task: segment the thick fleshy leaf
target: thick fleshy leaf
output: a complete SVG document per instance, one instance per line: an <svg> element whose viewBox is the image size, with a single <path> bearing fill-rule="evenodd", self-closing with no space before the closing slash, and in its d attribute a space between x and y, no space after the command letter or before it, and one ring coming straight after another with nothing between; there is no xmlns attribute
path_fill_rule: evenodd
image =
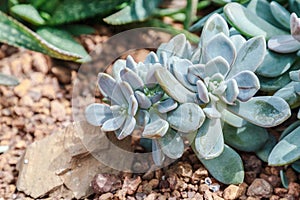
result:
<svg viewBox="0 0 300 200"><path fill-rule="evenodd" d="M243 151L249 152L253 152L259 149L265 144L269 137L268 138L268 133L266 129L264 128L259 127L250 123L246 123L246 124L239 128L234 127L229 125L225 123L223 127L223 132L225 143L231 146L236 149Z"/></svg>
<svg viewBox="0 0 300 200"><path fill-rule="evenodd" d="M86 120L91 124L95 126L100 126L105 122L110 119L113 118L113 115L111 111L109 106L104 104L94 103L92 104L91 104L86 108L85 113Z"/></svg>
<svg viewBox="0 0 300 200"><path fill-rule="evenodd" d="M236 59L234 63L231 67L231 69L228 74L226 78L227 79L228 79L234 76L238 73L242 71L247 70L254 72L263 61L265 55L266 47L265 41L263 37L260 36L249 39L246 43L245 42L238 52Z"/></svg>
<svg viewBox="0 0 300 200"><path fill-rule="evenodd" d="M156 11L156 7L160 4L160 0L154 0L150 1L146 0L135 0L129 5L128 5L121 10L105 18L103 20L109 24L115 25L119 25L136 22L143 21L145 20L152 15Z"/></svg>
<svg viewBox="0 0 300 200"><path fill-rule="evenodd" d="M151 87L150 88L155 86L156 84L157 86L157 80L155 76L155 73L157 69L162 68L162 65L157 63L157 64L150 65L149 68L149 69L145 77L145 83L147 87Z"/></svg>
<svg viewBox="0 0 300 200"><path fill-rule="evenodd" d="M187 77L190 83L196 85L196 82L200 79L198 78L204 79L205 77L205 65L201 64L195 64L197 65L190 66L188 69L188 73Z"/></svg>
<svg viewBox="0 0 300 200"><path fill-rule="evenodd" d="M269 78L261 76L258 75L257 77L259 78L260 82L260 89L261 91L270 92L274 92L284 87L291 81L288 73L287 72L282 75L278 77L273 78Z"/></svg>
<svg viewBox="0 0 300 200"><path fill-rule="evenodd" d="M227 108L229 111L235 114L252 123L262 127L271 127L276 126L280 124L290 117L291 113L289 106L282 98L274 96L262 96L260 97L254 97L246 102L237 101L235 105L228 105Z"/></svg>
<svg viewBox="0 0 300 200"><path fill-rule="evenodd" d="M231 40L235 46L237 52L239 52L240 49L246 41L246 40L243 36L239 35L232 35L230 38Z"/></svg>
<svg viewBox="0 0 300 200"><path fill-rule="evenodd" d="M300 160L295 161L292 165L291 165L294 170L299 173L300 173Z"/></svg>
<svg viewBox="0 0 300 200"><path fill-rule="evenodd" d="M185 103L180 105L179 105L177 109L169 113L168 114L167 120L172 128L180 132L187 133L193 132L194 131L198 129L203 123L205 119L205 116L200 106L194 103Z"/></svg>
<svg viewBox="0 0 300 200"><path fill-rule="evenodd" d="M135 96L138 102L140 108L144 109L148 109L152 104L150 100L144 93L139 91L135 91Z"/></svg>
<svg viewBox="0 0 300 200"><path fill-rule="evenodd" d="M300 143L299 145L300 137L300 126L294 130L285 137L275 146L270 155L268 160L268 164L271 165L284 165L289 164L299 159L300 159Z"/></svg>
<svg viewBox="0 0 300 200"><path fill-rule="evenodd" d="M195 144L195 149L197 153L198 157L205 159L212 159L217 157L223 152L224 148L224 141L221 123L220 119L206 119L204 123L199 129L194 142Z"/></svg>
<svg viewBox="0 0 300 200"><path fill-rule="evenodd" d="M152 157L155 164L155 165L160 166L162 165L165 158L165 157L161 149L157 140L152 140Z"/></svg>
<svg viewBox="0 0 300 200"><path fill-rule="evenodd" d="M224 8L224 13L229 23L244 35L252 37L257 36L263 36L268 39L273 36L287 34L287 32L281 31L283 30L277 28L258 16L254 13L243 6L237 3L228 3Z"/></svg>
<svg viewBox="0 0 300 200"><path fill-rule="evenodd" d="M277 22L281 24L284 27L289 30L290 28L290 12L285 9L285 8L275 1L273 1L270 3L270 7L272 14Z"/></svg>
<svg viewBox="0 0 300 200"><path fill-rule="evenodd" d="M265 144L259 149L260 150L255 151L255 153L259 158L265 162L268 162L268 158L272 150L277 143L277 140L274 135L269 133L269 137Z"/></svg>
<svg viewBox="0 0 300 200"><path fill-rule="evenodd" d="M225 109L222 110L222 115L221 117L223 121L230 125L234 127L239 128L245 125L246 123L246 121L245 120L230 112Z"/></svg>
<svg viewBox="0 0 300 200"><path fill-rule="evenodd" d="M125 0L101 0L103 1L95 0L84 1L78 0L66 0L62 1L58 1L60 2L56 4L54 4L53 12L50 19L47 23L54 25L63 24L84 19L95 16L95 15L100 14L109 13L114 10L116 9L116 7L125 2L123 1ZM51 1L51 2L53 6L53 1Z"/></svg>
<svg viewBox="0 0 300 200"><path fill-rule="evenodd" d="M134 95L133 91L130 85L126 82L123 81L116 84L119 85L120 88L124 98L125 98L125 99L127 103L128 104L131 97L132 96Z"/></svg>
<svg viewBox="0 0 300 200"><path fill-rule="evenodd" d="M201 80L199 80L196 82L197 86L197 90L199 99L204 103L208 103L209 101L209 94L207 88L207 87L203 81Z"/></svg>
<svg viewBox="0 0 300 200"><path fill-rule="evenodd" d="M229 36L229 31L228 26L226 22L221 15L217 14L213 14L213 15L209 17L204 25L201 36L199 45L200 47L202 46L212 38L216 35L220 33L224 33L226 35L224 36Z"/></svg>
<svg viewBox="0 0 300 200"><path fill-rule="evenodd" d="M224 150L219 156L213 159L211 159L207 160L202 158L195 149L193 146L193 148L195 153L200 160L201 162L209 171L212 176L219 181L225 184L238 184L243 182L244 178L244 169L242 160L238 153L236 152L231 148L226 145L225 144Z"/></svg>
<svg viewBox="0 0 300 200"><path fill-rule="evenodd" d="M134 95L131 95L129 99L129 104L128 109L127 113L128 111L128 115L132 116L136 116L135 115L138 109L138 103Z"/></svg>
<svg viewBox="0 0 300 200"><path fill-rule="evenodd" d="M255 95L255 93L259 90L260 86L259 80L255 74L253 72L249 71L243 71L239 73L232 77L232 79L235 79L239 90L237 98L242 101L246 101L248 100Z"/></svg>
<svg viewBox="0 0 300 200"><path fill-rule="evenodd" d="M153 52L151 51L146 57L143 63L146 64L152 64L159 63L159 59L157 55Z"/></svg>
<svg viewBox="0 0 300 200"><path fill-rule="evenodd" d="M139 109L136 115L136 117L135 115L137 121L136 122L138 126L145 127L148 123L150 120L150 115L148 111Z"/></svg>
<svg viewBox="0 0 300 200"><path fill-rule="evenodd" d="M208 63L211 60L219 56L223 57L228 63L230 65L234 62L236 55L235 47L234 45L228 37L223 33L219 33L209 40L206 45L203 46L203 61L204 63ZM219 47L221 46L222 48Z"/></svg>
<svg viewBox="0 0 300 200"><path fill-rule="evenodd" d="M122 115L118 115L120 116L112 116L114 117L104 122L102 127L102 131L114 131L120 128L121 128L121 127L124 123L126 119L126 116Z"/></svg>
<svg viewBox="0 0 300 200"><path fill-rule="evenodd" d="M157 70L155 74L158 82L165 92L175 100L179 102L180 103L193 102L197 102L197 98L195 93L193 93L184 87L168 70L164 68L161 68Z"/></svg>
<svg viewBox="0 0 300 200"><path fill-rule="evenodd" d="M228 104L233 104L235 100L236 100L239 95L240 89L238 84L236 80L235 79L231 79L227 81L226 80L226 85L227 87L223 96L222 96L224 101Z"/></svg>
<svg viewBox="0 0 300 200"><path fill-rule="evenodd" d="M144 84L140 77L134 72L128 68L125 68L120 71L120 76L122 81L126 81L132 88L134 90L143 88Z"/></svg>
<svg viewBox="0 0 300 200"><path fill-rule="evenodd" d="M296 14L294 13L292 13L290 17L290 24L291 34L295 40L296 39L299 43L300 41L300 20Z"/></svg>
<svg viewBox="0 0 300 200"><path fill-rule="evenodd" d="M281 140L293 131L300 126L300 120L298 120L294 122L286 128L285 129L281 134L279 138L279 140Z"/></svg>
<svg viewBox="0 0 300 200"><path fill-rule="evenodd" d="M36 8L29 4L19 4L12 6L10 9L11 12L15 15L26 21L35 25L41 25L45 24L45 20L41 17L39 13L36 9Z"/></svg>
<svg viewBox="0 0 300 200"><path fill-rule="evenodd" d="M299 82L300 82L300 70L295 70L297 71L293 71L289 72L290 77L292 81Z"/></svg>
<svg viewBox="0 0 300 200"><path fill-rule="evenodd" d="M268 42L268 48L276 52L281 53L292 53L298 51L300 48L300 42L299 42L296 40L290 35L277 35L272 37L271 37Z"/></svg>
<svg viewBox="0 0 300 200"><path fill-rule="evenodd" d="M126 67L130 69L135 72L136 70L137 65L135 61L131 55L128 55L126 59Z"/></svg>
<svg viewBox="0 0 300 200"><path fill-rule="evenodd" d="M161 44L157 50L157 54L159 55L163 52L165 52L168 57L174 56L174 55L178 57L183 57L186 43L186 38L184 34L179 34L174 37L167 43L165 43Z"/></svg>
<svg viewBox="0 0 300 200"><path fill-rule="evenodd" d="M267 50L266 53L263 63L259 66L255 72L260 75L262 76L269 77L277 77L281 75L287 71L291 66L294 62L296 58L296 55L294 54L280 54Z"/></svg>
<svg viewBox="0 0 300 200"><path fill-rule="evenodd" d="M289 83L275 93L274 96L278 96L284 99L291 107L292 108L298 107L300 104L300 96L297 94L296 93L294 88L296 84L300 84L298 83L293 81Z"/></svg>
<svg viewBox="0 0 300 200"><path fill-rule="evenodd" d="M188 71L188 67L194 65L189 60L185 59L181 59L173 63L173 69L174 75L178 81L188 89L194 92L196 91L196 86L192 85L191 84L188 80L187 77Z"/></svg>
<svg viewBox="0 0 300 200"><path fill-rule="evenodd" d="M16 77L0 73L0 85L13 86L20 84L19 83L19 82Z"/></svg>
<svg viewBox="0 0 300 200"><path fill-rule="evenodd" d="M283 28L280 23L278 23L271 11L270 3L266 0L251 0L249 4L247 6L247 10L251 11L259 17L263 19L269 23L279 28Z"/></svg>
<svg viewBox="0 0 300 200"><path fill-rule="evenodd" d="M117 137L119 140L123 139L128 136L131 135L134 130L136 123L136 121L134 117L128 116L127 115L126 120L124 124L122 128L121 126L121 131Z"/></svg>
<svg viewBox="0 0 300 200"><path fill-rule="evenodd" d="M161 113L166 113L171 111L177 108L178 104L178 103L171 98L169 98L163 101L160 101L157 105L157 110Z"/></svg>
<svg viewBox="0 0 300 200"><path fill-rule="evenodd" d="M163 137L165 135L169 128L169 123L166 121L162 119L158 119L146 125L144 130L142 134L142 136L146 138L155 139Z"/></svg>
<svg viewBox="0 0 300 200"><path fill-rule="evenodd" d="M84 59L88 59L89 55L88 54L82 45L74 39L72 35L68 32L62 29L55 28L51 27L41 27L37 29L36 33L40 36L45 40L56 47L63 50L67 52L71 52L76 55Z"/></svg>
<svg viewBox="0 0 300 200"><path fill-rule="evenodd" d="M221 113L214 107L206 106L208 107L203 108L203 110L207 118L212 119L216 119L221 118Z"/></svg>
<svg viewBox="0 0 300 200"><path fill-rule="evenodd" d="M51 44L35 33L16 20L10 17L4 13L0 11L0 27L1 31L0 36L0 42L5 43L18 47L23 47L35 51L41 52L43 53L59 59L78 61L84 58L72 51L66 51L55 46Z"/></svg>
<svg viewBox="0 0 300 200"><path fill-rule="evenodd" d="M171 129L169 129L167 133L164 136L164 137L158 139L158 141L164 154L168 156L169 158L173 159L177 159L181 157L184 151L184 143L181 137L178 133Z"/></svg>
<svg viewBox="0 0 300 200"><path fill-rule="evenodd" d="M112 97L113 91L116 86L116 82L114 78L113 78L109 75L105 73L99 73L98 76L98 85L99 89L102 94L103 95L107 97Z"/></svg>
<svg viewBox="0 0 300 200"><path fill-rule="evenodd" d="M120 81L121 81L120 72L120 71L126 67L126 61L122 59L118 59L113 65L112 70L112 74L115 80Z"/></svg>
<svg viewBox="0 0 300 200"><path fill-rule="evenodd" d="M219 56L209 61L205 66L205 75L208 77L210 77L217 73L219 73L225 76L229 71L230 67L228 63L222 56Z"/></svg>

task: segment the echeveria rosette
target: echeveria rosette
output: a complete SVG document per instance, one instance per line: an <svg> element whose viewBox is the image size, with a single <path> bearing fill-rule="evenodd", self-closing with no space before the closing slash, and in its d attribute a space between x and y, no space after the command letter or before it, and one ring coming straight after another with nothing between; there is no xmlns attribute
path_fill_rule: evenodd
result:
<svg viewBox="0 0 300 200"><path fill-rule="evenodd" d="M193 60L189 60L185 58L173 57L167 69L163 68L156 70L156 78L166 93L181 104L189 102L198 104L202 107L207 119L204 123L198 130L196 137L195 144L196 149L201 157L208 159L214 158L222 153L224 146L224 142L222 130L222 123L225 122L238 128L244 125L246 121L265 127L275 126L284 121L290 114L289 107L281 98L257 97L253 97L260 87L259 81L254 72L262 62L265 54L265 42L263 37L255 37L247 41L239 35L229 36L229 31L226 21L219 15L216 14L209 18L204 26L200 42L198 48L191 53ZM269 113L265 113L261 112L262 107L256 106L260 104L270 105ZM276 119L271 121L270 120L271 111L278 115L271 115ZM243 107L246 111L238 109Z"/></svg>
<svg viewBox="0 0 300 200"><path fill-rule="evenodd" d="M136 122L135 116L137 112L138 107L138 103L135 97L132 89L128 83L124 81L117 82L117 81L107 74L103 73L99 73L98 78L99 87L102 94L106 97L111 101L111 105L102 104L96 103L89 105L86 109L86 118L89 123L95 126L103 126L100 128L104 131L115 131L117 135L118 139L122 139L131 134L135 128Z"/></svg>
<svg viewBox="0 0 300 200"><path fill-rule="evenodd" d="M86 117L89 122L96 126L101 126L102 131L115 131L118 139L122 139L132 133L135 128L140 127L142 131L141 137L151 139L152 141L152 153L155 164L160 165L162 164L166 155L173 159L177 159L183 154L184 148L184 144L180 134L170 128L168 117L169 113L178 107L178 103L166 95L157 82L154 74L157 68L163 68L163 66L154 52L149 53L144 62L136 63L130 55L126 60L117 60L114 64L112 70L112 76L105 73L99 73L98 80L98 87L105 98L109 101L111 105L101 104L93 104L87 107L86 112ZM176 111L175 114L169 114L169 116L175 116L173 119L176 123Z"/></svg>

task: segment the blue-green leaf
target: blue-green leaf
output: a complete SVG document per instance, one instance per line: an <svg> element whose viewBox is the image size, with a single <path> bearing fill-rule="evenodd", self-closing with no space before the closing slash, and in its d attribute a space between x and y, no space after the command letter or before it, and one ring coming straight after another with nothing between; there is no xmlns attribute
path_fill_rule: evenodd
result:
<svg viewBox="0 0 300 200"><path fill-rule="evenodd" d="M244 174L243 163L241 158L237 152L236 152L231 148L226 145L225 144L224 150L219 156L213 159L211 159L207 160L202 158L195 149L193 145L193 149L196 155L200 160L202 163L214 178L221 182L225 184L238 184L243 182L244 178Z"/></svg>
<svg viewBox="0 0 300 200"><path fill-rule="evenodd" d="M300 159L300 142L299 144L300 138L300 125L280 141L279 142L274 148L271 153L268 160L269 165L277 165L275 166L289 164L299 159Z"/></svg>
<svg viewBox="0 0 300 200"><path fill-rule="evenodd" d="M287 71L292 65L295 61L296 59L296 55L294 54L280 54L267 50L266 53L265 57L262 64L257 68L256 73L262 76L267 77L277 77L281 75Z"/></svg>
<svg viewBox="0 0 300 200"><path fill-rule="evenodd" d="M156 8L160 2L160 0L150 0L152 1L146 0L134 0L133 3L125 7L121 10L105 18L103 20L109 24L115 25L119 25L129 23L140 21L143 21L149 17L155 12Z"/></svg>
<svg viewBox="0 0 300 200"><path fill-rule="evenodd" d="M204 123L199 129L194 142L194 151L198 153L197 154L199 158L210 159L218 157L223 151L224 147L224 141L222 129L220 119L216 118L217 119L209 119L207 118Z"/></svg>
<svg viewBox="0 0 300 200"><path fill-rule="evenodd" d="M276 126L280 124L290 117L291 113L289 105L282 98L273 96L261 96L259 97L254 97L246 102L237 101L235 105L228 105L227 108L229 111L235 114L252 123L262 127L271 127Z"/></svg>
<svg viewBox="0 0 300 200"><path fill-rule="evenodd" d="M272 150L277 143L277 140L274 135L269 133L269 137L267 141L259 150L255 151L256 155L262 160L265 162L268 162L268 158Z"/></svg>
<svg viewBox="0 0 300 200"><path fill-rule="evenodd" d="M265 144L268 139L268 133L266 129L257 126L250 123L246 123L245 125L239 128L234 127L227 124L224 124L223 129L223 131L225 143L239 150L249 152L253 152L259 149Z"/></svg>
<svg viewBox="0 0 300 200"><path fill-rule="evenodd" d="M254 13L248 9L237 3L228 3L224 8L224 13L229 23L235 28L243 34L247 36L253 37L254 36L261 36L261 35L268 39L273 36L277 35L281 35L288 34L287 32L283 31L272 25L263 19L259 17Z"/></svg>

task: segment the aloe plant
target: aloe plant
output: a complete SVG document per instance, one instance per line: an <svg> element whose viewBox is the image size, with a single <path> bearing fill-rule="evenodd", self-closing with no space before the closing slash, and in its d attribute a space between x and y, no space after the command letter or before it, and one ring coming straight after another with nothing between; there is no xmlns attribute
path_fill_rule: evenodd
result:
<svg viewBox="0 0 300 200"><path fill-rule="evenodd" d="M248 151L254 151L265 145L268 135L263 127L271 127L280 124L291 115L289 105L279 96L264 96L254 97L260 86L259 80L254 72L263 61L265 53L265 42L263 37L257 37L247 40L240 35L231 35L226 21L219 15L215 14L208 19L203 29L198 47L192 47L183 34L178 35L166 43L161 44L156 53L150 52L144 62L136 63L130 56L125 60L116 61L112 69L112 76L101 72L98 76L98 85L101 92L106 99L108 104L93 104L86 108L86 118L91 124L102 127L102 131L115 131L119 140L130 135L135 128L142 128L141 137L152 139L152 153L154 162L158 165L162 164L165 156L175 159L182 155L184 147L182 137L188 138L196 154L201 161L218 180L225 183L238 183L242 181L244 173L242 167L242 162L238 154L224 143L227 143L235 148ZM255 140L250 143L240 143L251 137ZM231 160L235 163L227 162L222 164L226 160Z"/></svg>

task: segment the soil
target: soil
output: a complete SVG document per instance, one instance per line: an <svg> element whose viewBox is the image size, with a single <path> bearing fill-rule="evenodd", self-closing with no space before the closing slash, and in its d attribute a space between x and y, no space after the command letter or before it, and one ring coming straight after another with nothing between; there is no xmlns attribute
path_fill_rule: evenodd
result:
<svg viewBox="0 0 300 200"><path fill-rule="evenodd" d="M0 199L33 199L16 189L17 174L16 165L27 146L34 142L63 129L72 122L71 103L73 82L77 74L76 70L79 65L67 62L57 61L42 54L22 49L19 49L2 44L0 48L0 72L15 75L20 81L20 85L13 87L0 86L0 147L5 149L0 154ZM95 193L87 199L135 199L139 200L164 199L193 199L197 200L206 199L210 200L233 199L243 199L252 200L261 199L284 200L300 199L300 175L287 165L285 169L290 182L287 189L282 186L279 172L282 167L271 167L257 158L253 153L241 153L245 168L245 182L239 185L224 185L212 178L208 172L201 164L190 148L187 148L183 157L168 167L144 174L136 174L122 173L118 175L100 174L90 181ZM85 47L90 51L107 39L111 34L108 29L99 26L97 34L83 36L79 39ZM281 130L282 126L272 131ZM48 199L46 194L42 199Z"/></svg>

